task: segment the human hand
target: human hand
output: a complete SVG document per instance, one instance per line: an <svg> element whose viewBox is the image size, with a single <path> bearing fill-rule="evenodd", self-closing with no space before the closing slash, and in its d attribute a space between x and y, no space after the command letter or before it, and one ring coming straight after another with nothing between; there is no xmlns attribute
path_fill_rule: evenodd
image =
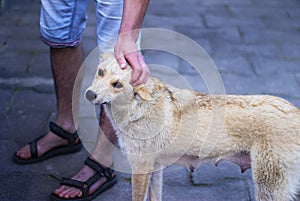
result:
<svg viewBox="0 0 300 201"><path fill-rule="evenodd" d="M130 65L132 69L132 73L131 77L130 82L131 85L135 86L146 83L150 75L150 72L140 52L137 50L135 37L133 37L132 33L127 33L123 34L120 34L117 41L114 51L115 56L121 68L121 69L125 69L128 63Z"/></svg>

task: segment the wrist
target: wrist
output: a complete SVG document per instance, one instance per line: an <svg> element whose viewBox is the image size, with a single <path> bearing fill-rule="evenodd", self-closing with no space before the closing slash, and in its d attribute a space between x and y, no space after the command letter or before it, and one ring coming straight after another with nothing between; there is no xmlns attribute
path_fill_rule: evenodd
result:
<svg viewBox="0 0 300 201"><path fill-rule="evenodd" d="M139 34L140 30L138 29L120 29L119 36L118 35L118 40L126 41L130 42L131 41L136 42L139 36Z"/></svg>

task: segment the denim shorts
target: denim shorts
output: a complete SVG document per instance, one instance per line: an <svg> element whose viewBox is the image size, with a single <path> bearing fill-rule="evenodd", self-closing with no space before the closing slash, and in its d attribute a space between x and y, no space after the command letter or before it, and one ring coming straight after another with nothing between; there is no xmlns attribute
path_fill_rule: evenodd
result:
<svg viewBox="0 0 300 201"><path fill-rule="evenodd" d="M86 11L90 0L41 0L40 29L40 33L42 41L51 47L56 48L73 47L78 45L82 38L82 34L86 26L87 20ZM123 8L123 0L95 0L97 24L97 40L99 46L111 44L112 39L117 37L120 27Z"/></svg>

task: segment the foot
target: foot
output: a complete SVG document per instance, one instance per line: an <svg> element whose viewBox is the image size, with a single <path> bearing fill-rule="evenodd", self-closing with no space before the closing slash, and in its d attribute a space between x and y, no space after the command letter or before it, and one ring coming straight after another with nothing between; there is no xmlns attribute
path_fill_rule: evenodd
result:
<svg viewBox="0 0 300 201"><path fill-rule="evenodd" d="M67 199L79 197L82 197L82 192L81 190L77 188L64 185L60 185L54 192L54 194L59 197ZM73 175L72 179L79 181L85 182L86 181L94 175L96 174L96 171L85 165L84 165L82 169L74 176ZM107 181L107 179L106 177L102 177L92 185L89 190L89 195L93 194L93 193ZM111 176L115 176L114 174Z"/></svg>
<svg viewBox="0 0 300 201"><path fill-rule="evenodd" d="M48 151L56 147L66 145L68 144L68 141L54 134L50 131L47 134L37 141L37 149L38 157L42 156L44 154ZM25 160L31 158L30 146L29 147L29 143L15 153L20 158ZM76 129L71 126L64 126L63 128L68 131L73 133L75 130Z"/></svg>

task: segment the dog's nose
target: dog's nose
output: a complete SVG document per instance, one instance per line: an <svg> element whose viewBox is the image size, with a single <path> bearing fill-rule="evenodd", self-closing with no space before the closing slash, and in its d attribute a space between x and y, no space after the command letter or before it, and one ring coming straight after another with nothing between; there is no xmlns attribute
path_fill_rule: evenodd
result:
<svg viewBox="0 0 300 201"><path fill-rule="evenodd" d="M97 94L93 91L92 90L88 90L85 95L87 99L87 100L92 101L96 99L97 98Z"/></svg>

